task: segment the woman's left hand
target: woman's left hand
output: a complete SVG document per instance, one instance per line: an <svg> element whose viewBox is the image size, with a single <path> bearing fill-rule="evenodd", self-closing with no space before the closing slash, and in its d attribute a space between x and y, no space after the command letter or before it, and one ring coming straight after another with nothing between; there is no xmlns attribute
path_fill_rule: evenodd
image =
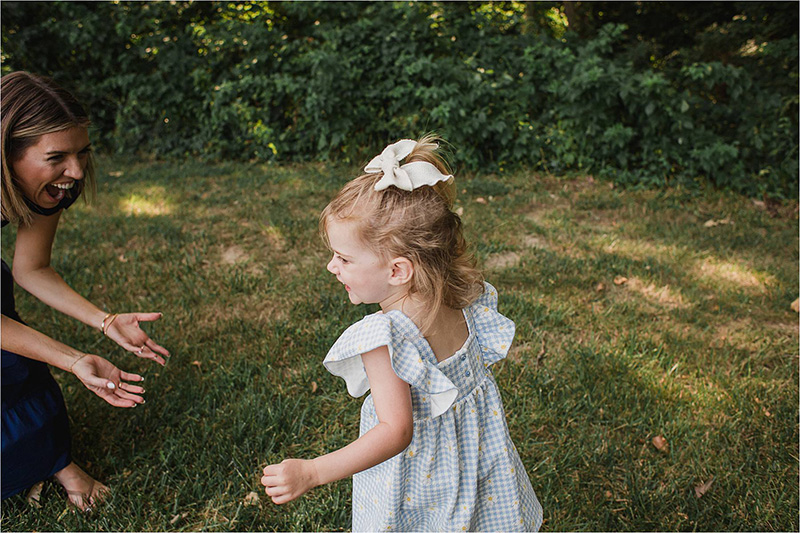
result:
<svg viewBox="0 0 800 533"><path fill-rule="evenodd" d="M165 360L162 356L169 357L169 351L153 341L139 326L139 321L154 321L161 318L162 313L124 313L117 316L106 331L106 335L125 349L134 353L139 357L153 360L165 366Z"/></svg>

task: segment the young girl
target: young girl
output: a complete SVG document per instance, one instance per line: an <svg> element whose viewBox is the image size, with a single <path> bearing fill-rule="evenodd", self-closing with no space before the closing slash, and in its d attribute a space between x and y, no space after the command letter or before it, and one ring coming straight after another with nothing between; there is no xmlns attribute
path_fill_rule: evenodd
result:
<svg viewBox="0 0 800 533"><path fill-rule="evenodd" d="M331 373L344 378L349 394L358 397L371 390L361 410L360 438L345 447L312 460L288 459L265 468L261 482L277 505L293 500L314 487L353 475L353 531L539 530L543 512L508 432L500 396L490 366L507 355L516 328L513 322L497 312L498 292L483 279L466 250L459 217L451 210L454 197L453 179L437 152L436 138L426 137L419 141L403 140L389 146L366 166L366 173L346 185L321 214L320 229L334 255L326 267L344 286L352 303L379 303L382 310L350 326L330 350L323 363Z"/></svg>

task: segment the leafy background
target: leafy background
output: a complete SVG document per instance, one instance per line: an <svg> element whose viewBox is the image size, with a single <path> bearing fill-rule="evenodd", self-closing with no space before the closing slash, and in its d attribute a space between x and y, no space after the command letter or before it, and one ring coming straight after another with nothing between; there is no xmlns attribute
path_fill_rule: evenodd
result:
<svg viewBox="0 0 800 533"><path fill-rule="evenodd" d="M97 127L96 140L114 152L224 160L339 160L360 162L391 140L437 130L458 149L454 159L466 169L499 172L521 167L548 172L585 171L626 186L721 187L754 196L797 198L798 178L798 4L786 2L169 2L3 2L2 71L24 69L51 75L78 93L89 106Z"/></svg>

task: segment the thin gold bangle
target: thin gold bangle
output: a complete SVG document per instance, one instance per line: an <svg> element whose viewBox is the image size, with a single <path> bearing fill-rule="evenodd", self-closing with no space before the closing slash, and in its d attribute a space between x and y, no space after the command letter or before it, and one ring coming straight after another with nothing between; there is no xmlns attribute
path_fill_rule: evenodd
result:
<svg viewBox="0 0 800 533"><path fill-rule="evenodd" d="M83 355L74 361L73 362L70 366L68 370L68 372L73 373L73 368L77 362L78 362L88 355L89 354L83 354Z"/></svg>
<svg viewBox="0 0 800 533"><path fill-rule="evenodd" d="M107 335L108 327L109 329L111 325L118 316L118 314L113 314L107 324L106 323L103 332L104 335Z"/></svg>
<svg viewBox="0 0 800 533"><path fill-rule="evenodd" d="M105 334L105 321L113 314L111 313L107 313L103 318L101 322L101 326L100 327L102 333Z"/></svg>

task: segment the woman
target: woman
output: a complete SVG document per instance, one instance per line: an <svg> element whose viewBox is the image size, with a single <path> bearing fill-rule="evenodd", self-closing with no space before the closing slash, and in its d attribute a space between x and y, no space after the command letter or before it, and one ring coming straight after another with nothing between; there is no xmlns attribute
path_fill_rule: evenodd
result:
<svg viewBox="0 0 800 533"><path fill-rule="evenodd" d="M71 289L50 265L51 251L61 212L72 204L85 189L93 190L93 168L88 132L88 115L72 95L48 79L24 72L15 72L2 77L2 225L18 223L12 270L2 261L2 500L52 476L63 486L71 504L87 512L108 489L77 466L71 459L69 425L61 391L49 372L47 364L72 373L89 389L115 407L133 407L144 402L142 387L128 382L142 382L142 376L121 371L103 357L78 351L47 336L26 325L16 312L13 293L14 282L46 304L102 332L128 351L163 364L168 351L151 340L138 324L160 318L160 313L135 313L111 314L98 308Z"/></svg>

